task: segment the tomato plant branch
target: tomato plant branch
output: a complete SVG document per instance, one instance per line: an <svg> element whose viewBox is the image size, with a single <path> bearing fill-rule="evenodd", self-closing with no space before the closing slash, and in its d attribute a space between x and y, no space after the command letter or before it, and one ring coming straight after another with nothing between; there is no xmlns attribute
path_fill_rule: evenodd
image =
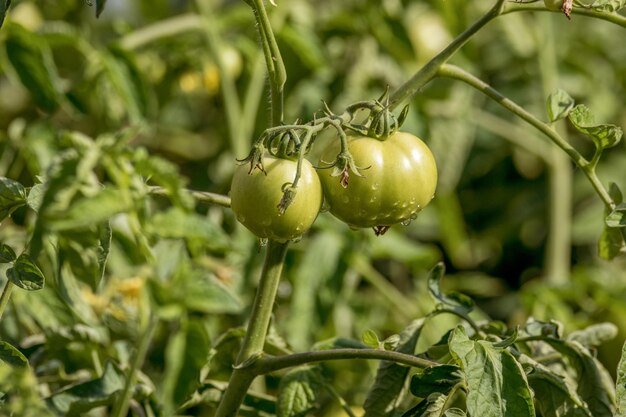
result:
<svg viewBox="0 0 626 417"><path fill-rule="evenodd" d="M198 31L202 29L203 25L202 19L198 15L189 13L169 18L144 27L131 32L122 37L118 40L118 44L125 49L137 49L155 41L165 38L175 36L188 31Z"/></svg>
<svg viewBox="0 0 626 417"><path fill-rule="evenodd" d="M11 281L7 279L1 295L0 296L0 318L1 318L8 304L14 285Z"/></svg>
<svg viewBox="0 0 626 417"><path fill-rule="evenodd" d="M547 124L539 120L533 115L483 81L473 75L458 67L453 65L445 64L440 68L438 73L440 76L454 79L461 81L477 89L502 106L546 135L549 139L566 153L585 174L604 203L607 208L612 211L615 207L615 204L605 188L597 176L593 167L588 160L584 157Z"/></svg>
<svg viewBox="0 0 626 417"><path fill-rule="evenodd" d="M258 25L269 77L271 99L272 113L271 120L273 126L277 126L283 121L284 111L284 99L283 95L285 82L287 77L285 67L264 5L263 0L250 0L249 3L253 9Z"/></svg>
<svg viewBox="0 0 626 417"><path fill-rule="evenodd" d="M369 349L347 348L345 349L334 349L297 353L289 355L279 356L266 356L260 358L249 365L250 370L255 374L259 375L274 372L283 369L311 363L337 360L368 359L383 360L418 368L426 368L438 365L437 363L432 361L415 356L394 351L390 351L378 349Z"/></svg>
<svg viewBox="0 0 626 417"><path fill-rule="evenodd" d="M465 45L470 38L488 23L502 13L504 0L498 0L494 6L484 15L453 40L447 47L434 57L407 81L393 92L390 97L389 108L392 110L415 94L437 75L438 69L450 59L461 47Z"/></svg>
<svg viewBox="0 0 626 417"><path fill-rule="evenodd" d="M219 78L224 104L231 149L236 156L241 156L246 152L247 142L247 137L240 134L241 126L239 122L242 110L241 105L233 78L227 70L224 60L221 48L222 42L215 19L211 17L213 14L204 0L196 0L196 4L202 15L203 30L207 44L209 50L212 54L220 74Z"/></svg>
<svg viewBox="0 0 626 417"><path fill-rule="evenodd" d="M133 360L127 374L125 384L122 392L118 397L119 399L111 415L113 417L122 417L127 415L130 402L132 398L135 385L136 375L137 371L140 369L144 362L158 322L157 316L151 316L144 332L142 335Z"/></svg>
<svg viewBox="0 0 626 417"><path fill-rule="evenodd" d="M288 244L269 240L260 282L258 287L244 340L236 362L236 366L232 374L227 388L216 412L215 417L235 417L243 399L255 375L246 369L245 364L249 362L254 363L255 359L262 354L270 322L273 307L281 275Z"/></svg>
<svg viewBox="0 0 626 417"><path fill-rule="evenodd" d="M592 9L574 7L572 10L572 14L580 15L604 20L618 25L626 29L626 17L617 13L612 13L596 11ZM541 4L509 2L507 2L501 14L502 15L514 12L527 11L549 12L562 13L561 11L553 11L548 9Z"/></svg>
<svg viewBox="0 0 626 417"><path fill-rule="evenodd" d="M208 192L192 190L187 190L195 200L200 202L219 205L225 207L230 207L231 203L229 197L224 195ZM157 186L149 187L149 193L153 195L166 196L170 195L168 191L162 187Z"/></svg>

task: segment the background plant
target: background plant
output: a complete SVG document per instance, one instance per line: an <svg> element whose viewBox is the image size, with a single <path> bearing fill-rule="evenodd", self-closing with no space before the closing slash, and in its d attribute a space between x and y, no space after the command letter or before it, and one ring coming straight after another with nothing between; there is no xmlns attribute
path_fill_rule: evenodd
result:
<svg viewBox="0 0 626 417"><path fill-rule="evenodd" d="M189 189L227 193L235 157L245 157L252 140L264 131L268 119L280 120L264 103L266 60L257 45L253 14L244 2L179 2L95 3L101 20L94 20L94 10L79 2L36 3L14 1L1 31L0 78L1 172L4 216L0 233L7 261L27 253L43 273L6 275L32 284L46 276L45 288L34 292L13 289L2 319L3 363L3 407L16 415L90 412L122 414L126 403L134 413L200 413L215 406L235 357L260 265L257 241L236 224L230 211L208 203L228 204L227 198ZM412 100L404 128L427 139L440 165L441 179L435 204L407 228L394 228L382 239L350 231L325 213L320 216L309 236L288 252L274 322L265 350L274 355L306 350L321 339L338 338L317 347L360 347L363 332L369 344L389 349L404 341L391 336L434 307L425 289L425 273L441 258L449 266L448 285L479 299L478 321L489 316L522 326L522 337L532 337L525 317L557 318L569 332L612 317L621 334L598 352L609 370L616 369L623 332L623 260L602 261L596 257L598 241L606 258L618 254L620 240L612 229L603 233L605 209L581 169L572 170L568 157L500 106L462 83L435 79ZM348 3L291 1L271 10L271 23L286 69L284 119L309 118L320 108L320 97L337 113L353 102L379 96L386 84L396 88L493 5L455 1L418 3L397 1ZM612 11L620 2L595 4L606 11L576 8L571 22L557 13L508 13L495 19L458 52L452 61L491 85L541 119L548 120L572 106L550 106L553 116L543 116L545 99L559 87L593 111L598 119L624 126L623 16ZM322 395L313 401L322 413L331 413L342 404L363 404L375 371L375 362L345 361L256 379L241 413L263 414L276 409L274 394L293 385ZM623 142L603 154L597 173L617 205L620 197L609 181L624 186ZM607 143L586 141L571 124L556 122L555 129L591 162ZM423 352L458 322L446 315L432 319L422 331L415 351ZM571 364L589 361L586 350L561 348ZM481 349L521 349L526 341L506 347L479 336ZM442 74L482 86L455 67L444 67ZM569 340L554 332L542 336L551 347L574 343ZM505 4L505 11L542 9L542 5ZM514 334L502 326L488 333L505 340ZM573 121L584 130L588 126L579 107ZM281 84L280 69L269 75L272 87ZM622 221L617 209L609 222ZM610 22L586 18L583 14L598 16ZM0 2L2 18L9 2ZM27 359L31 367L16 372ZM579 398L567 390L568 402Z"/></svg>

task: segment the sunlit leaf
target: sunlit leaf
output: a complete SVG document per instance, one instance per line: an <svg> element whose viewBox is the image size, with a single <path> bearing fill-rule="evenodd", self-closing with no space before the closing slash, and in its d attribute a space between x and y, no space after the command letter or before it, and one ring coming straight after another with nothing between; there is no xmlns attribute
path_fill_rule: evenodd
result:
<svg viewBox="0 0 626 417"><path fill-rule="evenodd" d="M381 343L377 335L374 330L368 329L363 332L363 333L361 338L364 344L372 348L378 349L379 348Z"/></svg>
<svg viewBox="0 0 626 417"><path fill-rule="evenodd" d="M587 106L581 104L574 107L568 115L569 119L576 129L587 136L591 137L598 149L603 149L612 147L616 145L620 142L623 132L621 128L615 125L609 124L596 124L595 118L590 110Z"/></svg>
<svg viewBox="0 0 626 417"><path fill-rule="evenodd" d="M496 347L490 342L482 340L476 341L469 339L462 327L457 327L452 334L449 344L451 354L463 371L467 393L466 401L468 413L473 416L490 417L534 417L535 413L533 400L526 376L521 366L508 349Z"/></svg>
<svg viewBox="0 0 626 417"><path fill-rule="evenodd" d="M42 289L44 286L44 276L40 269L32 262L27 254L23 254L18 257L13 266L6 271L7 278L14 284L23 289L30 291Z"/></svg>
<svg viewBox="0 0 626 417"><path fill-rule="evenodd" d="M549 96L547 100L547 110L550 121L554 122L567 117L570 111L573 107L575 103L573 98L566 92L563 90L559 89L551 94Z"/></svg>
<svg viewBox="0 0 626 417"><path fill-rule="evenodd" d="M571 341L575 341L586 347L596 347L617 337L618 333L618 327L612 323L605 322L603 323L593 324L581 330L574 331L568 336L567 340Z"/></svg>

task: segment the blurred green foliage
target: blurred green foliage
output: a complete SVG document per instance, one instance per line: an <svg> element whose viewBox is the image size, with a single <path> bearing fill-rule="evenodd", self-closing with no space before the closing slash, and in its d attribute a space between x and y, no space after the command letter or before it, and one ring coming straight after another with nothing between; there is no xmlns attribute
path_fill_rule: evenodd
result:
<svg viewBox="0 0 626 417"><path fill-rule="evenodd" d="M224 0L118 1L98 2L14 0L0 33L0 175L20 182L29 190L28 205L18 208L0 226L0 241L19 252L36 249L47 287L37 292L14 291L0 326L0 338L14 344L29 360L32 370L19 375L24 397L3 399L20 417L25 403L44 408L32 385L60 413L67 412L68 384L80 381L102 385L100 397L86 400L89 407L110 404L118 366L129 366L131 348L141 339L150 313L160 317L132 405L169 411L187 400L188 411L202 416L202 402L212 402L233 362L260 268L260 246L227 209L195 202L184 188L227 194L235 158L245 156L250 143L266 128L269 113L264 66L252 14L245 2ZM309 234L289 250L268 348L277 352L305 350L329 338L358 338L368 328L388 337L433 308L425 283L426 271L443 259L450 269L444 285L475 297L485 315L515 324L529 317L561 320L569 331L600 321L612 321L619 327L619 340L600 351L608 369L615 369L625 335L626 265L623 258L608 262L597 257L597 244L603 228L603 206L582 173L558 158L547 140L463 84L436 79L413 98L405 129L425 139L436 156L441 176L435 201L408 227L396 226L379 239L369 231L354 231L323 212ZM270 14L287 69L286 119L312 119L324 99L335 112L352 102L379 96L386 85L397 87L489 7L490 2L382 0L318 1L281 0ZM623 27L576 15L570 21L556 13L516 13L496 18L452 59L546 121L546 95L559 87L593 110L599 120L626 126L626 52ZM350 404L362 404L376 365L355 361L328 364L323 370ZM626 185L625 142L605 153L598 169L601 180ZM257 392L277 390L278 377L259 378L244 407L262 409L267 398ZM456 321L440 316L423 330L424 346L434 344ZM594 147L572 128L558 121L556 125L589 158ZM11 376L0 363L0 392ZM154 184L166 189L166 197L149 193ZM327 139L320 136L311 158ZM559 217L567 220L559 228L552 227ZM549 236L556 236L556 255Z"/></svg>

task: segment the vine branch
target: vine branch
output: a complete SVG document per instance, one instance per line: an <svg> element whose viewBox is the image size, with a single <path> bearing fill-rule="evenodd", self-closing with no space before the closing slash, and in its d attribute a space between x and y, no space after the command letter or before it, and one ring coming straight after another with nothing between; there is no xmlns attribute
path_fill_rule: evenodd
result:
<svg viewBox="0 0 626 417"><path fill-rule="evenodd" d="M508 110L540 131L545 135L555 144L570 156L576 165L580 167L587 177L607 208L612 211L615 207L615 204L596 174L591 163L566 141L554 130L547 124L538 119L533 115L483 81L459 67L453 65L445 64L439 68L438 73L439 76L455 79L463 82L478 90Z"/></svg>

